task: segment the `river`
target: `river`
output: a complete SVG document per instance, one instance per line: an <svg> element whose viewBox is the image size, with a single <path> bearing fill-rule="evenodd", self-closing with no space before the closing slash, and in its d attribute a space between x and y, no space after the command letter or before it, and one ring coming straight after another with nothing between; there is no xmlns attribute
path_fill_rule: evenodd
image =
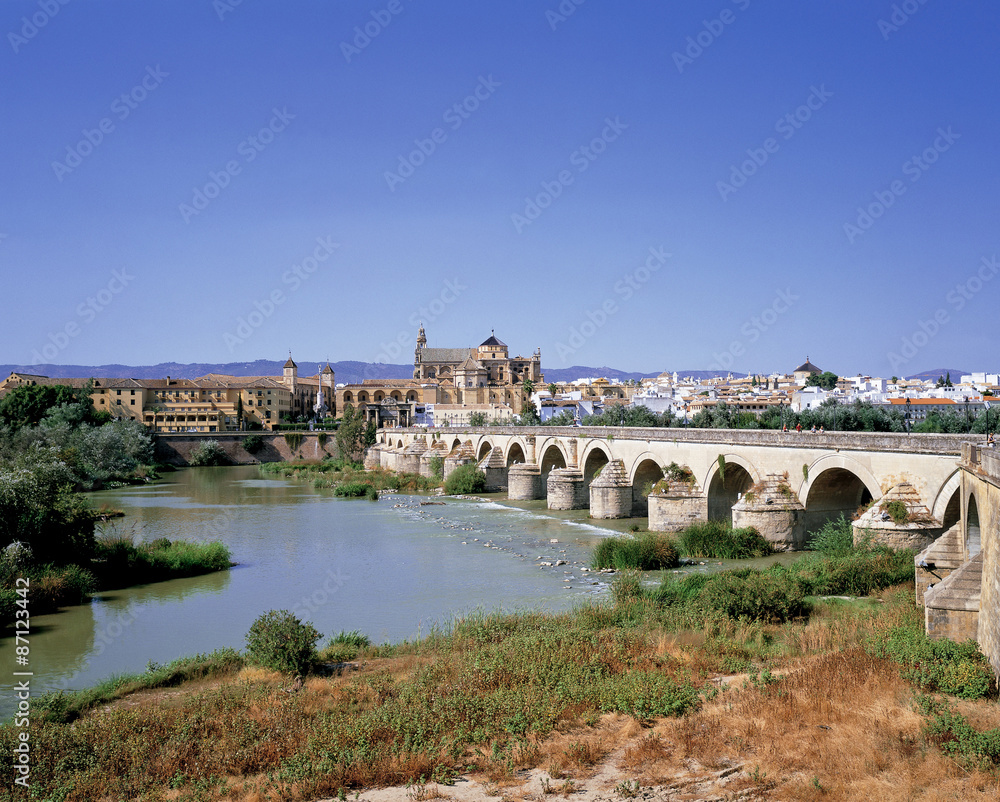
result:
<svg viewBox="0 0 1000 802"><path fill-rule="evenodd" d="M258 614L271 609L288 609L312 623L326 638L343 630L360 630L376 643L416 638L462 614L476 610L515 609L563 610L606 590L605 577L584 571L596 541L626 527L625 521L593 526L585 510L550 513L543 502L507 502L504 495L478 500L385 494L377 502L341 499L306 482L266 477L253 467L185 468L154 484L93 494L92 503L122 508L126 515L111 525L143 542L159 538L225 542L237 564L230 571L101 593L88 604L31 619L30 647L31 693L86 687L117 673L142 671L151 662L160 663L225 646L244 649L246 632ZM9 681L0 709L4 720L12 714L16 701ZM14 672L12 638L4 639L5 678Z"/></svg>

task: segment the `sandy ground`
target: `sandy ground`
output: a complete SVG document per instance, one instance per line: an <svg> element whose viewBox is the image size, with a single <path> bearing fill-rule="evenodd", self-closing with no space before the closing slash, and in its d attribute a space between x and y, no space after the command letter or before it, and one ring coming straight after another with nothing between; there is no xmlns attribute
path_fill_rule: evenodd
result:
<svg viewBox="0 0 1000 802"><path fill-rule="evenodd" d="M763 799L766 790L753 782L747 769L739 765L716 771L709 770L693 761L667 784L641 785L632 772L621 771L618 764L627 747L623 746L611 753L599 764L592 776L570 780L554 779L543 769L520 772L517 778L519 784L501 786L471 778L461 778L451 787L429 783L425 786L411 787L401 786L360 792L359 802L421 802L434 799L450 799L459 802L512 802L516 800L551 800L555 802L562 798L583 802L622 802L626 800L720 800L748 800ZM356 800L352 792L347 800ZM337 802L329 798L319 802Z"/></svg>

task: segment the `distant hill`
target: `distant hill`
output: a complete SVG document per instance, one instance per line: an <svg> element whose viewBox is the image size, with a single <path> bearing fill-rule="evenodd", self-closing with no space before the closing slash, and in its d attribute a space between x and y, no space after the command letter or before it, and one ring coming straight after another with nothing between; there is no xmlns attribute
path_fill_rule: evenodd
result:
<svg viewBox="0 0 1000 802"><path fill-rule="evenodd" d="M640 380L644 378L656 378L662 371L647 373L621 371L607 366L599 367L575 366L562 369L546 368L543 363L543 371L546 383L551 382L559 383L572 381L582 378L605 378L616 381L635 380ZM678 378L691 377L701 379L728 375L727 371L677 370ZM733 378L742 378L748 374L732 372Z"/></svg>
<svg viewBox="0 0 1000 802"><path fill-rule="evenodd" d="M950 373L950 376L953 383L957 383L962 375L969 375L969 371L954 369L940 368L942 369L934 369L904 377L910 380L915 379L925 381L929 380L934 381Z"/></svg>
<svg viewBox="0 0 1000 802"><path fill-rule="evenodd" d="M115 364L93 366L71 365L0 365L0 375L5 378L12 371L42 375L55 378L70 377L97 377L150 379L166 377L192 379L211 373L216 373L240 376L282 376L284 361L257 360L252 362L232 363L182 363L170 362L147 366L134 366ZM353 361L331 363L337 383L355 383L367 378L378 379L412 378L413 368L409 365L381 364ZM300 376L313 375L327 363L323 362L296 360Z"/></svg>

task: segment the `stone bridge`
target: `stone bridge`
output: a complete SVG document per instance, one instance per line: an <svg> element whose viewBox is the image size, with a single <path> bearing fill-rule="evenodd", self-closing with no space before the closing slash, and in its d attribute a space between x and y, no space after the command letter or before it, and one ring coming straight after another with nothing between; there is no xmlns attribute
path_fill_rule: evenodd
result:
<svg viewBox="0 0 1000 802"><path fill-rule="evenodd" d="M793 549L802 545L806 533L843 513L851 520L860 508L891 493L920 511L920 537L910 545L921 548L954 524L961 516L959 460L964 436L928 434L687 429L597 427L437 428L382 429L365 463L395 470L431 474L437 456L446 475L459 465L475 462L487 475L490 490L506 490L512 499L546 499L552 509L588 508L594 518L649 517L649 529L671 532L695 520L731 520L737 525L755 524L774 542Z"/></svg>

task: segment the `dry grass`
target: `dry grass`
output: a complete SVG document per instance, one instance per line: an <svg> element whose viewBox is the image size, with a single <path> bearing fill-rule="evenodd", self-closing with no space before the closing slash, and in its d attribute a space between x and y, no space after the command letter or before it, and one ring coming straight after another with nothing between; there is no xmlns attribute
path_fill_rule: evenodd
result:
<svg viewBox="0 0 1000 802"><path fill-rule="evenodd" d="M680 720L665 720L651 736L626 752L622 766L643 772L645 782L664 782L675 776L689 758L707 767L720 768L732 762L743 764L749 775L745 786L773 786L781 798L840 800L877 799L887 802L915 798L996 799L1000 791L1000 778L968 774L936 750L926 747L921 734L922 718L912 709L912 692L894 666L854 649L813 659L802 669L765 688L731 689L701 711ZM991 728L1000 725L1000 712L994 703L965 703L967 709L975 709L977 725Z"/></svg>

